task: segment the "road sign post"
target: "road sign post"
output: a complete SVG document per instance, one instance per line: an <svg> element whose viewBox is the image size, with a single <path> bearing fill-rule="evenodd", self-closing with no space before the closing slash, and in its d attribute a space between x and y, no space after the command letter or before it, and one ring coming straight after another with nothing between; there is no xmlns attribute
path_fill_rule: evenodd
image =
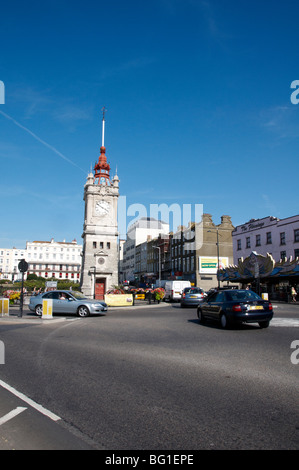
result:
<svg viewBox="0 0 299 470"><path fill-rule="evenodd" d="M19 270L22 274L22 283L21 287L20 306L20 311L18 316L21 317L22 317L23 313L23 297L24 291L23 293L24 287L24 273L27 272L28 268L28 263L24 260L26 259L21 259L21 260L18 265L18 268Z"/></svg>

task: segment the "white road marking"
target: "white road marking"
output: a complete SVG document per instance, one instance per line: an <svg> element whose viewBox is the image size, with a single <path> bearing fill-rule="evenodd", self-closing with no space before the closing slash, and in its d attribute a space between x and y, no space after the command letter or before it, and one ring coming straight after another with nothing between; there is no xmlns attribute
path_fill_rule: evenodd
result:
<svg viewBox="0 0 299 470"><path fill-rule="evenodd" d="M299 327L299 321L298 319L282 318L273 318L270 323L270 326L287 327Z"/></svg>
<svg viewBox="0 0 299 470"><path fill-rule="evenodd" d="M45 408L26 396L1 380L0 381L0 386L7 390L16 396L35 409L41 413L48 417L54 421L57 421L61 419L61 418Z"/></svg>
<svg viewBox="0 0 299 470"><path fill-rule="evenodd" d="M13 418L27 409L26 407L17 407L17 408L8 413L1 418L0 419L0 426Z"/></svg>

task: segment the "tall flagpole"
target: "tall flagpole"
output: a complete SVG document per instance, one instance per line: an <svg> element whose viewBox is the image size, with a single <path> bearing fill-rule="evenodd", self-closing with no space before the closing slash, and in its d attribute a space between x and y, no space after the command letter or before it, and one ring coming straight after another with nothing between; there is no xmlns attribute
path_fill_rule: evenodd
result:
<svg viewBox="0 0 299 470"><path fill-rule="evenodd" d="M103 114L102 125L102 147L104 147L104 140L105 124L105 114L106 110L105 105L102 109Z"/></svg>

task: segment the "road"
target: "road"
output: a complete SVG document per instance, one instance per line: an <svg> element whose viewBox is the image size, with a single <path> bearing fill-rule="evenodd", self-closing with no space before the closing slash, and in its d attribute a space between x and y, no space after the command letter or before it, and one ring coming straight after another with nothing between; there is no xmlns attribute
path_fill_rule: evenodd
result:
<svg viewBox="0 0 299 470"><path fill-rule="evenodd" d="M275 305L273 321L268 329L261 329L256 325L244 326L229 330L223 330L213 323L199 325L194 308L181 309L177 304L164 304L129 308L111 308L107 316L82 319L60 317L50 320L33 319L25 316L20 319L0 319L0 339L5 346L5 364L0 365L0 448L45 448L130 450L273 449L299 449L298 377L299 365L291 362L292 343L299 339L299 306L282 304ZM32 405L31 400L58 417L56 421ZM13 409L18 414L1 425L1 417L6 416ZM3 386L4 384L23 394L21 398Z"/></svg>

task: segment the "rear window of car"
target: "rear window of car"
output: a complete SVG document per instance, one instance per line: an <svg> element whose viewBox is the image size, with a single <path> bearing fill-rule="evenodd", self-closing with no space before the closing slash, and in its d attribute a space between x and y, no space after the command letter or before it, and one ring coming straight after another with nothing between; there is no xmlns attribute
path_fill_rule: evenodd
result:
<svg viewBox="0 0 299 470"><path fill-rule="evenodd" d="M216 301L219 302L224 302L225 300L225 293L223 292L219 292L218 294L217 292Z"/></svg>
<svg viewBox="0 0 299 470"><path fill-rule="evenodd" d="M194 293L192 294L196 293L196 294L204 292L201 290L203 289L198 288L194 287L196 288L185 288L184 292L187 293Z"/></svg>
<svg viewBox="0 0 299 470"><path fill-rule="evenodd" d="M235 291L233 290L229 292L226 292L226 296L229 301L235 301L254 300L260 300L261 298L259 295L252 291L247 290L243 291Z"/></svg>

